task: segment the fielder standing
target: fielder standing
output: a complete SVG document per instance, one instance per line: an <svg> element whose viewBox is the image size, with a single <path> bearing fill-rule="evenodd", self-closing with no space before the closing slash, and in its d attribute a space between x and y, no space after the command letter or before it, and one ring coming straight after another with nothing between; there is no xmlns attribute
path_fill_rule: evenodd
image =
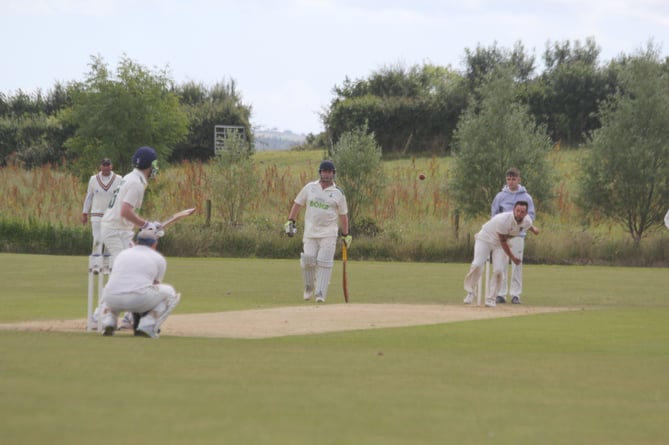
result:
<svg viewBox="0 0 669 445"><path fill-rule="evenodd" d="M135 336L158 338L161 325L177 305L180 300L180 296L171 285L161 283L165 276L167 265L165 258L157 250L158 239L164 234L159 226L154 223L149 223L138 232L136 245L119 253L116 258L109 280L104 289L101 307L102 312L103 336L111 336L115 333L119 311L126 311L142 315L135 331Z"/></svg>
<svg viewBox="0 0 669 445"><path fill-rule="evenodd" d="M102 255L103 248L103 244L101 240L100 227L102 217L109 204L114 192L120 185L122 177L114 173L112 169L113 165L110 159L104 158L100 163L98 173L90 177L88 184L87 191L83 206L82 215L82 224L86 225L90 220L93 238L92 255Z"/></svg>
<svg viewBox="0 0 669 445"><path fill-rule="evenodd" d="M499 295L503 274L506 270L507 258L517 265L522 264L522 259L514 254L509 245L509 240L528 230L535 234L539 233L528 214L528 203L524 201L517 201L514 206L512 211L497 214L484 224L479 232L475 235L474 256L470 269L464 280L464 288L467 294L464 300L464 304L472 304L474 296L474 291L482 274L485 263L492 252L493 271L491 280L492 288L488 290L485 301L485 306L496 307L496 295Z"/></svg>
<svg viewBox="0 0 669 445"><path fill-rule="evenodd" d="M353 240L349 232L348 208L345 196L342 190L336 186L334 181L336 170L333 161L326 160L320 163L319 172L319 179L304 186L295 199L290 210L288 220L285 224L285 232L292 237L296 232L296 219L302 207L306 207L303 240L303 250L300 261L304 282L304 300L310 300L315 294L315 302L320 303L325 301L332 271L339 227L341 222L342 240L348 248Z"/></svg>
<svg viewBox="0 0 669 445"><path fill-rule="evenodd" d="M520 171L516 168L509 168L506 173L506 184L500 192L494 197L491 207L491 217L500 213L512 211L516 202L521 201L527 202L528 206L527 212L532 221L535 222L535 209L532 198L524 186L521 185ZM521 304L520 296L522 292L522 262L518 264L511 262L511 284L509 293L511 297L511 303L516 304ZM523 256L526 232L523 232L517 236L509 239L508 243L510 248L516 256L522 260ZM496 297L496 303L506 303L507 281L506 266L502 278L500 290ZM508 264L507 258L504 265Z"/></svg>

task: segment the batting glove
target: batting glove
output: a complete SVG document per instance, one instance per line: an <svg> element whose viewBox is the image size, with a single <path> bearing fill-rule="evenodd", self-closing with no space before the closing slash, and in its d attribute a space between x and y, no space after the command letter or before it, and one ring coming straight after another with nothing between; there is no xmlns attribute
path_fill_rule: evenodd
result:
<svg viewBox="0 0 669 445"><path fill-rule="evenodd" d="M157 236L160 237L164 236L164 232L162 224L160 222L156 221L151 222L147 220L141 228L141 229L145 229L149 227L153 227Z"/></svg>
<svg viewBox="0 0 669 445"><path fill-rule="evenodd" d="M352 236L350 235L342 235L342 241L346 246L347 250L349 248L352 242Z"/></svg>
<svg viewBox="0 0 669 445"><path fill-rule="evenodd" d="M284 225L284 229L286 234L290 237L292 237L296 234L297 230L296 222L293 220L288 220Z"/></svg>

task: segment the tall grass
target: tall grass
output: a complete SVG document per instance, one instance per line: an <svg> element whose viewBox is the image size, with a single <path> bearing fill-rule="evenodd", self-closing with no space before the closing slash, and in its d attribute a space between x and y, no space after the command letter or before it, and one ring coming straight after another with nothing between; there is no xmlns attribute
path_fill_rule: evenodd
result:
<svg viewBox="0 0 669 445"><path fill-rule="evenodd" d="M167 166L149 185L141 213L148 218L159 220L181 209L195 207L199 210L195 215L173 227L163 241L162 247L168 255L193 256L294 257L299 250L299 239L286 239L281 230L292 201L299 190L306 182L316 179L318 165L324 154L319 151L258 152L254 158L261 192L259 197L248 203L243 223L234 227L224 224L220 211L223 192L216 188L215 165L186 162L178 166ZM387 181L385 191L366 206L353 232L355 240L351 254L354 259L407 260L416 261L470 261L473 237L486 218L456 221L448 187L451 164L450 157L415 157L383 161ZM582 151L554 149L550 156L559 178L551 202L537 202L537 224L543 231L538 237L531 236L526 245L526 263L643 265L662 266L668 264L667 251L669 236L666 231L649 234L639 247L634 246L620 227L604 219L592 225L575 203ZM0 169L0 250L15 252L49 253L48 238L38 234L54 230L59 241L56 252L67 253L68 243L59 239L85 237L88 229L80 225L80 216L86 185L60 168L48 166L28 171L11 165ZM83 254L90 248L87 243L78 241L71 244L72 254ZM425 180L418 179L421 172L427 176ZM45 240L39 242L27 241L34 238ZM532 184L525 184L531 194Z"/></svg>

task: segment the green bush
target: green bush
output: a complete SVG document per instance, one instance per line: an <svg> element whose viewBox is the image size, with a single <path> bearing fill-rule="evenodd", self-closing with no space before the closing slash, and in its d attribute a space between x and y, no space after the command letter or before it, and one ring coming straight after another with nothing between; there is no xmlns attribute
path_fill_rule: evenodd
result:
<svg viewBox="0 0 669 445"><path fill-rule="evenodd" d="M85 255L91 252L92 238L90 228L85 226L70 226L66 227L61 224L55 225L48 222L43 222L32 219L26 222L6 219L0 219L0 248L3 252L16 253L33 253L67 255Z"/></svg>

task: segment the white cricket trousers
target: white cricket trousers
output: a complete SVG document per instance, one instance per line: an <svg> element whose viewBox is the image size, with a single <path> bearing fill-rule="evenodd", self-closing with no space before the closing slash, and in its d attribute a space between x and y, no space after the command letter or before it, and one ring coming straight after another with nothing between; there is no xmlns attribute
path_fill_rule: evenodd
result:
<svg viewBox="0 0 669 445"><path fill-rule="evenodd" d="M517 265L511 262L511 285L508 293L511 296L516 296L520 297L522 293L522 269L523 263ZM525 237L518 237L509 238L508 243L509 247L515 256L523 260L524 244ZM502 277L502 281L498 296L507 296L507 268L505 267ZM505 265L509 263L508 256L505 261Z"/></svg>
<svg viewBox="0 0 669 445"><path fill-rule="evenodd" d="M507 256L501 247L476 239L474 246L474 257L469 271L464 280L464 290L469 293L473 293L483 273L486 261L492 252L492 275L491 279L492 285L492 289L487 289L486 298L494 298L500 290L502 282L502 276L506 269Z"/></svg>
<svg viewBox="0 0 669 445"><path fill-rule="evenodd" d="M118 316L121 311L144 313L149 313L141 318L138 328L142 330L150 330L154 328L157 322L165 312L174 308L170 306L176 299L176 291L170 284L157 284L148 287L136 292L119 294L104 294L104 298L101 306L103 315L102 322L103 326L116 326Z"/></svg>
<svg viewBox="0 0 669 445"><path fill-rule="evenodd" d="M101 229L101 239L106 248L107 253L111 254L110 263L110 267L113 267L113 262L115 258L120 252L133 246L133 239L134 235L133 231L124 230L107 229L103 227Z"/></svg>
<svg viewBox="0 0 669 445"><path fill-rule="evenodd" d="M102 251L103 245L101 234L101 216L91 216L90 220L93 239L92 252L93 255L102 255Z"/></svg>
<svg viewBox="0 0 669 445"><path fill-rule="evenodd" d="M307 238L303 239L303 258L315 258L316 259L315 276L315 293L316 299L320 297L324 299L327 297L327 293L330 282L336 248L337 236L322 238ZM303 259L302 264L304 270L306 265ZM305 276L308 276L308 271L305 269Z"/></svg>

